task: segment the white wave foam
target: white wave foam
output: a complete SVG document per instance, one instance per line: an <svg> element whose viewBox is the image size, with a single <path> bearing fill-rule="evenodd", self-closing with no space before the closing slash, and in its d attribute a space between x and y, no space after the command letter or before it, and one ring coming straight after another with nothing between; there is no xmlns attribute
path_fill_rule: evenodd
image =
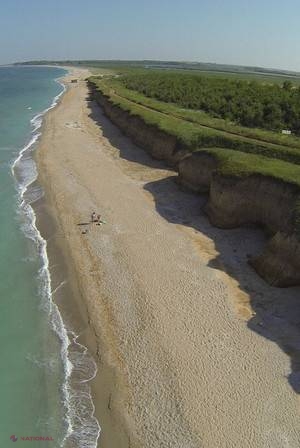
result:
<svg viewBox="0 0 300 448"><path fill-rule="evenodd" d="M63 90L57 95L55 97L51 105L42 112L36 115L32 118L30 122L33 127L32 133L32 137L28 144L20 150L18 156L15 160L12 165L12 169L13 175L15 169L21 160L23 156L28 150L32 148L37 141L41 135L41 133L35 133L40 128L42 124L43 116L57 105L61 96L65 93L66 89L65 85L57 79L56 82L62 86ZM30 184L26 186L27 188Z"/></svg>
<svg viewBox="0 0 300 448"><path fill-rule="evenodd" d="M43 117L46 113L57 105L60 98L66 90L65 85L58 80L55 80L64 88L54 99L50 107L38 114L31 120L32 129L32 136L28 144L22 148L11 166L12 175L16 178L19 201L19 210L27 221L21 228L26 236L35 242L42 264L39 271L40 291L42 300L41 305L48 314L52 328L61 341L61 358L63 362L65 380L62 387L63 400L66 411L66 433L60 448L63 448L67 441L73 441L77 447L96 448L100 432L100 426L94 415L95 410L90 391L90 387L83 387L71 388L72 376L81 377L80 382L76 386L84 385L94 378L97 372L97 365L88 353L87 348L77 342L78 336L70 331L71 338L69 338L68 333L57 305L53 301L53 295L62 285L58 286L54 291L52 289L48 255L47 254L47 242L41 235L36 225L36 215L30 203L25 197L31 184L37 180L37 170L34 161L30 157L30 163L23 167L26 173L22 172L22 162L29 158L32 151L41 134L38 130L42 124ZM72 349L72 355L70 351L71 346L78 348L78 353ZM23 175L18 177L17 169Z"/></svg>

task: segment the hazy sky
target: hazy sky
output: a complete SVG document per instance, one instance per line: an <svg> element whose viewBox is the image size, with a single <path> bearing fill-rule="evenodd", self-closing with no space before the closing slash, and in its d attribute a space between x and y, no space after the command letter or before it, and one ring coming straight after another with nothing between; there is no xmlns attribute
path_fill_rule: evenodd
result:
<svg viewBox="0 0 300 448"><path fill-rule="evenodd" d="M0 64L33 59L148 59L200 61L282 68L300 70L300 0L198 0L41 0L0 0Z"/></svg>

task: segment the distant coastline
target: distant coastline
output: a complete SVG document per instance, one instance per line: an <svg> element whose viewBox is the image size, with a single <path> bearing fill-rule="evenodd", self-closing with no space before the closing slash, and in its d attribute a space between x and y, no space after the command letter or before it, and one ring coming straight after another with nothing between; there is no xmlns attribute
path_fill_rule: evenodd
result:
<svg viewBox="0 0 300 448"><path fill-rule="evenodd" d="M207 72L217 72L227 74L256 75L273 76L279 76L295 78L300 78L300 72L295 71L272 68L236 65L231 65L215 63L203 62L173 61L165 61L145 60L141 61L121 60L94 60L50 61L37 60L33 61L16 62L12 65L37 65L74 66L108 68L127 67L138 68L180 70L187 70Z"/></svg>

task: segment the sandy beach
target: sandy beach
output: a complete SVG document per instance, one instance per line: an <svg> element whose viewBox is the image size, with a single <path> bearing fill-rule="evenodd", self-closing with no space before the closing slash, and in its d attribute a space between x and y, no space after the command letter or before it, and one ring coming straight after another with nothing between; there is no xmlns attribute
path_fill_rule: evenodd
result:
<svg viewBox="0 0 300 448"><path fill-rule="evenodd" d="M96 414L102 430L98 445L102 448L267 448L300 447L300 405L297 387L299 376L295 364L299 349L299 288L281 290L267 286L247 264L247 253L258 252L264 241L264 235L256 229L225 231L212 228L201 210L205 198L180 191L174 180L176 174L162 163L153 160L143 151L135 146L104 117L99 107L90 101L85 79L89 75L87 70L72 69L64 81L68 88L59 105L46 115L36 155L39 172L39 181L45 189L47 212L53 221L50 241L62 251L71 291L66 307L78 322L82 340L97 361L98 373L92 385ZM93 211L100 214L104 223L100 226L88 223ZM79 78L79 83L71 83L71 78ZM290 347L290 353L280 347Z"/></svg>

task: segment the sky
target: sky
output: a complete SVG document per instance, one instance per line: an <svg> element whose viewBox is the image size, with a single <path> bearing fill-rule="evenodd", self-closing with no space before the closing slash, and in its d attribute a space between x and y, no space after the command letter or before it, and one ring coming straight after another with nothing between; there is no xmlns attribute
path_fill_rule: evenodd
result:
<svg viewBox="0 0 300 448"><path fill-rule="evenodd" d="M144 59L209 62L277 68L300 71L300 0L294 0L204 0L41 0L0 0L0 64L6 64L18 61L45 59L49 60L92 59Z"/></svg>

